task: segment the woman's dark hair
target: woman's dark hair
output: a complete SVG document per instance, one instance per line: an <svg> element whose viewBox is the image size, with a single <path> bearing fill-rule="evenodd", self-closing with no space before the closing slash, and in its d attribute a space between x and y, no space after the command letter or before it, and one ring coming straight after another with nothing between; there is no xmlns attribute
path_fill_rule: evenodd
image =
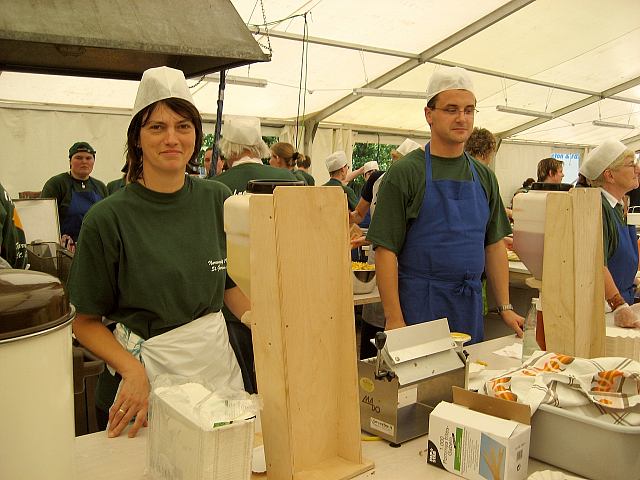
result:
<svg viewBox="0 0 640 480"><path fill-rule="evenodd" d="M535 183L535 179L530 177L523 182L522 186L522 188L529 189L530 189L533 183Z"/></svg>
<svg viewBox="0 0 640 480"><path fill-rule="evenodd" d="M127 174L127 182L130 183L136 182L143 174L142 150L139 144L141 128L146 124L149 117L159 104L163 104L179 115L189 120L194 124L196 137L193 154L189 160L188 165L197 165L197 158L203 141L202 122L200 114L196 107L188 101L177 98L167 98L151 104L143 109L135 115L131 121L127 131L127 141L125 150L127 161L129 166Z"/></svg>
<svg viewBox="0 0 640 480"><path fill-rule="evenodd" d="M591 186L589 181L583 174L579 173L578 178L575 185L577 187L589 187Z"/></svg>
<svg viewBox="0 0 640 480"><path fill-rule="evenodd" d="M304 155L300 154L297 159L296 161L298 168L303 168L307 169L310 168L311 164L311 157L307 155Z"/></svg>

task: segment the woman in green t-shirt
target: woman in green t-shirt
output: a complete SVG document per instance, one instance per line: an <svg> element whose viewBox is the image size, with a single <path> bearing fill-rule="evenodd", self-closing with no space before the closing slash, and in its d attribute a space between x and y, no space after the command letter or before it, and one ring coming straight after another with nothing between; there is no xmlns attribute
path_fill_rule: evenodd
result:
<svg viewBox="0 0 640 480"><path fill-rule="evenodd" d="M226 242L223 227L223 202L231 193L225 185L184 175L186 166L199 152L202 140L202 122L188 89L182 72L165 66L145 71L139 87L132 119L128 128L126 149L129 166L126 186L93 207L85 217L69 281L70 298L77 312L73 330L79 341L106 362L109 367L100 377L96 394L96 406L104 421L108 411L109 437L118 436L132 419L136 419L128 434L132 438L146 421L150 388L148 377L153 379L150 344L157 346L161 337L202 327L209 334L212 323L220 327L220 335L201 335L193 340L173 345L179 356L181 350L189 352L197 368L227 368L230 387L237 387L237 363L229 346L221 310L224 302L239 319L247 312L250 302L226 274ZM160 372L183 373L183 359L175 360L175 355ZM102 323L103 316L117 323L114 335ZM202 354L193 347L203 338L206 345ZM222 351L226 355L221 363L211 358Z"/></svg>

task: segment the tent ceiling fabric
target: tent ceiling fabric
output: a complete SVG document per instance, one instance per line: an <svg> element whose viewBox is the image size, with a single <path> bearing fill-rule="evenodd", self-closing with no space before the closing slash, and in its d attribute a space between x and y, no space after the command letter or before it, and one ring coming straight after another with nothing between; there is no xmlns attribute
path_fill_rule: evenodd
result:
<svg viewBox="0 0 640 480"><path fill-rule="evenodd" d="M4 70L138 80L147 68L164 65L182 69L186 75L195 76L268 59L251 35L229 0L190 0L180 12L176 12L176 3L169 0L157 0L153 2L132 2L127 0L54 0L43 2L0 0L0 67ZM180 23L168 21L179 14Z"/></svg>
<svg viewBox="0 0 640 480"><path fill-rule="evenodd" d="M375 0L346 2L339 0L261 0L272 37L255 35L260 45L272 45L272 61L231 69L229 75L267 79L266 89L227 84L224 113L259 116L270 121L290 122L300 115L334 124L359 125L372 129L403 131L408 135L428 132L421 100L352 96L353 89L373 85L379 89L424 92L430 76L441 63L469 65L475 85L479 110L474 123L507 138L527 141L594 145L607 138L630 139L640 136L640 11L635 0L613 0L605 5L600 0L485 0L481 2L470 0ZM137 83L103 79L62 77L2 72L0 79L0 100L13 103L26 102L126 108L132 106ZM171 26L180 39L180 49L198 50L208 44L202 30L194 33L187 15L180 10ZM231 0L242 21L253 29L264 29L262 8L257 0ZM203 113L215 113L218 84L202 82L193 88L195 101ZM302 44L305 11L309 37L318 42L308 44L306 91L300 96ZM498 112L496 106L505 104L512 107L556 113L557 117L550 120ZM110 13L115 18L139 3L118 0ZM634 130L593 126L593 119L633 125ZM564 86L559 88L528 83L524 79ZM419 53L435 53L435 57L418 59ZM610 96L626 97L627 101L604 98ZM85 2L93 9L98 0ZM28 2L5 2L11 6ZM368 47L358 51L357 44Z"/></svg>

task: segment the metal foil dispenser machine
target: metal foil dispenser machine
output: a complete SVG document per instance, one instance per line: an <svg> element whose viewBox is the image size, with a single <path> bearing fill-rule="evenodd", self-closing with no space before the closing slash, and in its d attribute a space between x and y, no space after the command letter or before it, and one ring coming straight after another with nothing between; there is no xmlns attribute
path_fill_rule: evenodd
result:
<svg viewBox="0 0 640 480"><path fill-rule="evenodd" d="M452 401L452 386L467 387L468 365L466 352L458 349L451 337L447 320L441 319L424 323L377 333L374 342L377 349L376 357L358 361L361 429L391 442L391 446L397 446L411 439L427 434L429 414L441 400Z"/></svg>

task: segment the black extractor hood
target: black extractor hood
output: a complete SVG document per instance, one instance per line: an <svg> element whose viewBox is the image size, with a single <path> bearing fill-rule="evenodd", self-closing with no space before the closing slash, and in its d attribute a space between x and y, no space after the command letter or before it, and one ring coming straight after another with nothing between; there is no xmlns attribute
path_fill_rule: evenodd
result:
<svg viewBox="0 0 640 480"><path fill-rule="evenodd" d="M140 80L143 70L164 65L183 70L187 78L194 77L256 62L270 61L269 55L264 53L229 0L0 0L0 70L134 80Z"/></svg>

